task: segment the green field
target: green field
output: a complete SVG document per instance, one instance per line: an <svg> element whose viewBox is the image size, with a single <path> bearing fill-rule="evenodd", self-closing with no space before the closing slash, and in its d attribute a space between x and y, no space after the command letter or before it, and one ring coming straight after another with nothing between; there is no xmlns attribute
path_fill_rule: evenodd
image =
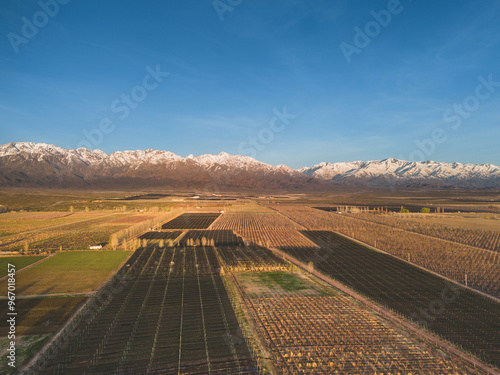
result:
<svg viewBox="0 0 500 375"><path fill-rule="evenodd" d="M81 293L90 292L100 285L103 280L111 274L114 269L126 258L129 252L125 251L73 251L71 252L62 252L57 254L53 257L30 268L16 275L16 293L19 295L30 295L64 293ZM7 279L0 283L0 294L5 296L7 288Z"/></svg>
<svg viewBox="0 0 500 375"><path fill-rule="evenodd" d="M264 272L255 274L259 280L267 286L273 288L276 286L278 286L286 291L296 291L306 289L308 288L308 285L302 280L295 275L287 272Z"/></svg>
<svg viewBox="0 0 500 375"><path fill-rule="evenodd" d="M45 256L18 256L14 257L0 257L0 277L7 276L7 267L9 263L15 265L16 272L29 265L41 259L45 258Z"/></svg>
<svg viewBox="0 0 500 375"><path fill-rule="evenodd" d="M311 282L311 280L304 278L293 272L281 271L275 271L271 272L258 272L242 273L238 275L238 278L248 294L252 296L263 296L268 294L311 295L319 295L323 296L337 294L330 288L326 288Z"/></svg>

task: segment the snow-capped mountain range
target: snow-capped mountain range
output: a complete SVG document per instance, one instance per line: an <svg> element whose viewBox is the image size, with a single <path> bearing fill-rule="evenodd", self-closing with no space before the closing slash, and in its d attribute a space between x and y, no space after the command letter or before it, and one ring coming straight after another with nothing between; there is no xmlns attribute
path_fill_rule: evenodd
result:
<svg viewBox="0 0 500 375"><path fill-rule="evenodd" d="M334 185L386 186L420 187L424 186L447 187L472 187L481 188L500 187L500 168L490 164L467 164L432 162L411 162L391 158L379 161L365 161L333 163L321 163L312 167L305 167L295 170L283 165L273 166L243 155L232 155L225 153L183 157L167 151L155 150L119 151L108 154L100 150L78 149L64 149L57 146L40 143L16 142L0 146L0 186L53 187L145 187L154 186L177 187L191 187L200 191L213 191L223 187L274 188L290 189L299 188L327 188Z"/></svg>
<svg viewBox="0 0 500 375"><path fill-rule="evenodd" d="M402 184L418 186L418 184L425 184L445 186L468 187L500 187L500 167L490 164L470 164L437 162L433 161L413 162L390 158L382 160L330 163L324 162L312 167L303 167L298 169L302 174L339 183L367 183L380 186L395 184Z"/></svg>

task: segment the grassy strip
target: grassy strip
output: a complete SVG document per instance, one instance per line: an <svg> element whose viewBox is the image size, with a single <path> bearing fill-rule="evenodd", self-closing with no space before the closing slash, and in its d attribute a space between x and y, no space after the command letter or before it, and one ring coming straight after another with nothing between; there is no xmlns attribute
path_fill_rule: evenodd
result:
<svg viewBox="0 0 500 375"><path fill-rule="evenodd" d="M309 287L303 280L299 279L296 275L286 272L279 271L277 272L267 272L257 273L256 276L261 283L270 288L273 289L277 286L284 290L289 292L301 290L305 289L309 289Z"/></svg>
<svg viewBox="0 0 500 375"><path fill-rule="evenodd" d="M7 275L7 266L9 263L15 265L16 272L29 265L44 258L46 256L18 256L14 257L0 257L0 277L3 277Z"/></svg>

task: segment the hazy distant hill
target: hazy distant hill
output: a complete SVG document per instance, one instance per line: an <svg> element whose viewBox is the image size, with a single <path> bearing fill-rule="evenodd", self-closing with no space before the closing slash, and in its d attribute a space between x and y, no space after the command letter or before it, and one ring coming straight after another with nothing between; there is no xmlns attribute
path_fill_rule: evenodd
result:
<svg viewBox="0 0 500 375"><path fill-rule="evenodd" d="M107 154L100 150L78 149L63 149L57 146L40 143L20 142L0 146L0 186L39 187L64 187L73 188L88 187L109 188L153 186L190 187L209 192L224 187L244 187L264 189L323 188L333 185L421 187L500 187L500 168L490 164L477 165L471 164L428 162L412 162L390 159L379 161L331 163L322 163L312 167L303 167L296 171L284 165L274 166L260 162L248 156L232 155L223 152L217 155L208 155L182 157L170 152L150 149L143 151L121 151Z"/></svg>

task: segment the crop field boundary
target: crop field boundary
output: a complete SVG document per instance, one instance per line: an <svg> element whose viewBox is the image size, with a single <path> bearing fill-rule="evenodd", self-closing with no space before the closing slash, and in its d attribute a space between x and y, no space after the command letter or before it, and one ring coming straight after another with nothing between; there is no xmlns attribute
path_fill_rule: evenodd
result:
<svg viewBox="0 0 500 375"><path fill-rule="evenodd" d="M16 273L18 273L30 268L35 265L48 259L56 255L56 253L52 253L50 254L49 254L43 258L22 268L22 269L16 271ZM0 282L8 278L8 275L7 275L0 278ZM4 257L7 258L9 257Z"/></svg>
<svg viewBox="0 0 500 375"><path fill-rule="evenodd" d="M181 245L179 245L180 242L186 235L188 231L189 230L182 230L182 233L172 242L172 246L176 247Z"/></svg>
<svg viewBox="0 0 500 375"><path fill-rule="evenodd" d="M70 225L79 224L88 221L99 219L116 215L121 214L123 213L119 212L114 212L107 215L98 216L97 218L91 217L93 218L87 218L73 222L69 223L65 223L52 226L43 227L30 230L17 233L15 234L27 234L40 231L45 231L43 230L58 228ZM65 217L73 215L75 213L71 213L70 215L65 216Z"/></svg>
<svg viewBox="0 0 500 375"><path fill-rule="evenodd" d="M132 247L133 247L135 241L141 236L150 231L149 229L145 229L145 230L125 240L125 248ZM175 214L171 218L169 217L167 221L165 223L176 218L184 213L186 213L181 210L179 211L173 211L173 210L161 216L168 216L170 214ZM178 237L177 241L181 238L183 237L184 233ZM160 224L160 229L161 227L164 224ZM118 231L114 233L117 233L121 231ZM136 249L131 252L138 250ZM166 217L164 218L167 219ZM141 223L136 223L139 224Z"/></svg>
<svg viewBox="0 0 500 375"><path fill-rule="evenodd" d="M260 369L260 373L265 374L268 372L264 371L264 367L271 375L279 375L279 371L274 364L272 356L268 347L262 342L262 333L259 328L252 315L248 310L246 303L244 301L246 298L240 286L233 273L229 271L222 276L227 291L239 322L241 330L247 344L252 351L253 356L259 365Z"/></svg>
<svg viewBox="0 0 500 375"><path fill-rule="evenodd" d="M232 229L233 233L237 236L243 239L245 243L249 242L247 243L253 242L249 240L236 230Z"/></svg>
<svg viewBox="0 0 500 375"><path fill-rule="evenodd" d="M489 374L500 375L499 370L484 363L471 354L463 351L457 348L452 344L421 328L370 300L343 284L325 275L314 269L312 269L294 257L287 254L276 248L271 248L270 250L294 264L301 269L325 282L330 285L340 290L386 318L403 327L409 330L430 342L456 355Z"/></svg>
<svg viewBox="0 0 500 375"><path fill-rule="evenodd" d="M65 331L72 321L73 321L77 318L90 302L93 298L91 297L85 300L74 312L66 322L65 324L61 325L55 333L50 337L27 363L23 365L19 373L23 375L26 374L34 374L31 369L43 355L45 355L52 346Z"/></svg>
<svg viewBox="0 0 500 375"><path fill-rule="evenodd" d="M132 357L134 344L144 352L141 335L137 327L152 327L149 331L154 334L149 337L154 348L164 348L166 341L157 342L158 326L154 327L148 319L138 319L143 315L145 305L141 302L134 307L135 296L144 295L143 287L146 282L149 286L144 301L148 300L148 306L156 305L156 298L148 298L153 296L153 281L158 281L154 294L165 299L165 293L162 283L166 282L166 278L160 279L159 271L162 270L162 277L166 276L163 271L168 270L170 257L164 257L167 253L177 257L176 249L168 248L162 249L156 248L142 248L141 252L134 252L138 257L127 262L131 267L125 266L115 277L117 282L131 278L126 288L116 292L116 297L106 298L97 305L103 295L102 291L108 295L114 294L107 286L99 291L97 296L88 299L86 303L65 327L64 331L51 341L52 345L44 346L45 352L39 354L37 358L22 369L30 374L40 368L44 371L63 373L65 369L72 370L78 367L107 374L112 368L119 372L128 366L133 366L137 368L150 369L155 373L160 370L151 367L151 354L147 348L147 357L138 357L143 363L136 365ZM172 272L178 286L186 280L186 292L193 289L195 285L198 292L214 290L210 298L199 300L195 297L188 299L187 307L190 321L197 321L197 316L193 313L192 302L196 301L203 310L202 314L212 312L204 317L218 318L217 330L205 331L210 341L208 346L210 353L208 372L212 364L218 370L231 368L253 373L258 369L246 345L237 329L237 320L218 269L218 262L215 249L207 253L207 248L183 248L178 254L177 268L169 271L169 280ZM200 360L195 357L190 359L190 356L201 354L201 348L196 349L192 345L200 337L196 336L196 327L187 326L177 334L168 333L174 326L168 316L156 311L157 317L166 317L162 321L164 332L173 346L186 342L186 351L182 355L182 367L177 366L180 374L189 366L200 367L204 362L207 347L205 342L204 357ZM98 308L90 319L97 319L106 312L105 308L114 304L122 316L118 321L115 310L108 311L106 319L112 317L114 328L105 329L110 323L106 320L95 323L93 333L98 332L97 342L90 335L92 328L87 329L92 322L84 318L93 309ZM83 349L94 353L90 361L80 362L85 356L78 352L90 336L90 343ZM126 336L121 335L118 323L131 322L132 326ZM166 352L157 358L160 365L170 367L174 362L165 357ZM181 297L173 286L169 292L178 301ZM137 310L133 316L126 316L127 306ZM121 340L118 349L113 342L117 343L120 337L129 337L127 344ZM195 281L203 276L206 282L201 284ZM173 336L180 338L179 344L171 340ZM230 348L231 356L226 346L236 348L237 352ZM198 260L202 261L201 268L197 268ZM123 297L127 300L128 305L123 304ZM106 356L113 358L111 364ZM100 343L96 348L92 343ZM169 313L176 313L176 308ZM204 301L208 302L206 310ZM113 285L112 281L106 285ZM209 286L208 290L202 286ZM212 354L216 356L212 361Z"/></svg>
<svg viewBox="0 0 500 375"><path fill-rule="evenodd" d="M303 229L299 229L301 230L310 230L310 228L308 228L296 221L284 214L275 208L273 207L264 205L259 202L258 205L269 209L279 214L288 220L293 222Z"/></svg>
<svg viewBox="0 0 500 375"><path fill-rule="evenodd" d="M436 240L443 241L456 245L463 245L474 248L479 250L486 251L498 254L499 252L498 250L494 250L483 248L478 246L472 245L465 243L451 240L435 236L433 236L415 231L394 226L388 224L371 221L370 220L347 215L347 218L361 221L376 225L380 225L381 226L404 231L410 233L419 235L428 238ZM328 212L329 214L333 214L332 212Z"/></svg>
<svg viewBox="0 0 500 375"><path fill-rule="evenodd" d="M409 262L403 257L398 257L398 256L377 248L369 244L348 235L332 229L327 229L330 231L380 253L391 256L391 257L430 273L434 275L442 278L454 284L480 294L493 300L496 302L500 302L500 298L497 297L477 289L471 287L452 279L447 276L415 263ZM427 235L412 231L390 226L386 224L382 224L352 217L346 215L347 219L351 219L372 224L395 229L415 235L417 235L437 241L443 241L455 245L460 245L483 251L489 252L493 254L498 254L498 251L491 250L468 245L432 236ZM304 226L294 220L278 210L272 207L268 207L273 210L274 210L288 219L304 227ZM329 215L337 215L331 212L327 212ZM313 228L307 228L304 230L316 230ZM311 207L316 210L326 212L317 208Z"/></svg>
<svg viewBox="0 0 500 375"><path fill-rule="evenodd" d="M50 339L45 342L45 343L38 351L21 369L20 374L30 374L34 373L32 369L43 356L47 356L50 350L53 346L57 346L61 347L63 342L68 338L63 336L63 334L75 327L77 323L74 322L78 319L83 319L83 315L89 310L98 294L105 289L106 285L111 284L112 280L116 275L117 271L114 271L108 278L97 287L95 291L91 293L87 299L80 305L66 322L66 323L60 326ZM126 258L119 266L122 267L125 263L135 251L130 251L129 255ZM60 343L56 341L61 337ZM125 275L129 272L127 269ZM117 267L118 272L121 268L118 268Z"/></svg>
<svg viewBox="0 0 500 375"><path fill-rule="evenodd" d="M468 286L451 279L446 276L436 272L414 263L409 262L405 259L384 251L364 242L336 231L331 231L343 237L380 253L391 256L393 258L420 269L421 270L427 272L436 276L444 279L454 284L469 290L476 293L480 294L493 300L500 303L500 299L494 296Z"/></svg>
<svg viewBox="0 0 500 375"><path fill-rule="evenodd" d="M33 242L32 245L36 245L35 246L39 243L43 244L43 243L48 241L60 239L65 237L68 236L68 233L62 233L42 240ZM87 227L83 227L75 230L71 232L72 234L84 232L89 230L90 229L99 228L103 224L99 223L97 223ZM118 214L119 213L115 213L115 214L100 216L102 217L96 218L99 219L104 218ZM58 250L58 248L46 248L42 250L44 250L48 251L53 250ZM63 249L66 250L74 251L79 250L85 250L80 248L78 249ZM78 222L76 223L80 223L82 222ZM65 224L63 225L67 225L69 224ZM42 231L44 230L46 229L42 229ZM91 220L86 220L89 221ZM70 223L73 224L75 223Z"/></svg>
<svg viewBox="0 0 500 375"><path fill-rule="evenodd" d="M75 311L64 324L59 327L57 331L53 334L30 360L21 368L20 374L25 374L33 365L37 363L38 359L46 353L55 342L77 317L81 315L82 311L88 306L101 290L115 277L117 272L122 268L135 251L130 251L127 256L99 286L92 292L85 294L79 293L71 294L71 296L83 295L87 295L88 297ZM29 298L37 298L40 296L26 296ZM64 293L63 295L68 295L68 293Z"/></svg>
<svg viewBox="0 0 500 375"><path fill-rule="evenodd" d="M75 297L87 297L92 295L92 293L85 293L79 292L77 293L64 293L50 294L44 295L46 294L38 295L24 295L16 297L16 300L39 299L58 297L66 297L70 298ZM4 300L8 300L8 296L0 296L0 301Z"/></svg>
<svg viewBox="0 0 500 375"><path fill-rule="evenodd" d="M96 289L88 295L92 296L91 297L91 298L98 294L99 291L114 278L117 272L122 268L137 249L129 251L129 253L121 263L115 267L108 277L103 280L100 285L98 285Z"/></svg>
<svg viewBox="0 0 500 375"><path fill-rule="evenodd" d="M212 230L214 226L225 214L225 212L223 213L221 213L210 225L207 229L208 230Z"/></svg>
<svg viewBox="0 0 500 375"><path fill-rule="evenodd" d="M216 255L223 271L221 277L223 281L234 310L241 329L241 331L248 346L252 353L253 358L256 360L260 368L260 373L264 374L264 367L272 375L280 375L273 362L269 349L262 341L262 334L252 315L247 309L247 305L245 301L247 298L241 288L232 271L228 269L220 254L216 251Z"/></svg>
<svg viewBox="0 0 500 375"><path fill-rule="evenodd" d="M181 214L175 217L171 218L161 226L161 230L185 230L208 230L213 225L215 221L223 215L219 212L202 212L204 213L188 211L186 212L181 212Z"/></svg>

